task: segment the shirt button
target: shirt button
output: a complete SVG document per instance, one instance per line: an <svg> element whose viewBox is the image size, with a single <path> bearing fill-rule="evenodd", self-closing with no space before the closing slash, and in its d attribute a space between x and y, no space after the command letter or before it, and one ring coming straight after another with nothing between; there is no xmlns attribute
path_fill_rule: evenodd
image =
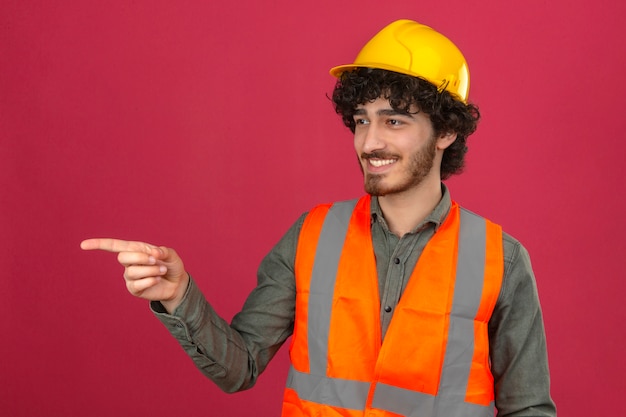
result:
<svg viewBox="0 0 626 417"><path fill-rule="evenodd" d="M400 259L398 258L394 258L394 263L396 264L400 264Z"/></svg>
<svg viewBox="0 0 626 417"><path fill-rule="evenodd" d="M392 310L391 306L386 306L384 309L384 311L388 313L392 311Z"/></svg>

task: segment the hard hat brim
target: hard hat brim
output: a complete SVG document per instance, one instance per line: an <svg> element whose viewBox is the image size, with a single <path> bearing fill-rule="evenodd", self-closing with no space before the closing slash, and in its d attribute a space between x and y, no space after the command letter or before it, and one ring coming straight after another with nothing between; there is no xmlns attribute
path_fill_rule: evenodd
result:
<svg viewBox="0 0 626 417"><path fill-rule="evenodd" d="M419 77L424 78L418 74L412 73L402 68L390 65L387 65L379 63L372 64L362 63L357 64L350 64L342 65L331 68L330 73L333 77L340 78L341 74L347 71L351 71L355 70L359 68L365 68L380 69L399 73L415 77Z"/></svg>
<svg viewBox="0 0 626 417"><path fill-rule="evenodd" d="M361 63L357 64L349 64L333 67L329 72L333 77L340 78L343 73L349 71L353 71L359 68L366 68L386 70L410 76L420 78L434 85L440 91L446 90L447 84L446 80L432 80L418 74L415 74L405 69L394 66L378 63L374 64ZM461 97L456 91L447 91L455 98L463 103L467 103L467 95Z"/></svg>

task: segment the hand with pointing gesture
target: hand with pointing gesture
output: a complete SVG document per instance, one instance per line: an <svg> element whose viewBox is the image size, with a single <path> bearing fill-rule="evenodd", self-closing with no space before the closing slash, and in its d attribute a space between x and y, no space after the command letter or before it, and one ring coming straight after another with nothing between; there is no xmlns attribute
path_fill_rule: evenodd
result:
<svg viewBox="0 0 626 417"><path fill-rule="evenodd" d="M134 296L153 301L160 301L170 314L176 308L184 296L188 282L188 276L181 259L173 249L161 246L161 247L142 242L103 238L84 240L81 244L82 250L102 250L118 254L118 262L125 267L124 277L128 291Z"/></svg>

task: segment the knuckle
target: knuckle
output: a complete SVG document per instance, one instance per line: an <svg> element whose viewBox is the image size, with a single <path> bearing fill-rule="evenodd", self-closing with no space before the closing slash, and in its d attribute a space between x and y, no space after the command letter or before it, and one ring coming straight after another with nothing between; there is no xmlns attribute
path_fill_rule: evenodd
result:
<svg viewBox="0 0 626 417"><path fill-rule="evenodd" d="M124 275L125 279L131 281L136 280L138 276L138 272L136 267L134 266L127 266L125 270L125 274Z"/></svg>

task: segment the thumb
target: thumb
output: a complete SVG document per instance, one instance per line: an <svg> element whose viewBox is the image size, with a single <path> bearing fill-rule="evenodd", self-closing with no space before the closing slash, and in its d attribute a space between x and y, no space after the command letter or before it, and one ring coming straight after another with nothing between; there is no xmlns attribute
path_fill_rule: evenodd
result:
<svg viewBox="0 0 626 417"><path fill-rule="evenodd" d="M152 248L152 252L151 254L155 259L160 261L164 263L177 263L180 259L177 253L174 249L162 246Z"/></svg>
<svg viewBox="0 0 626 417"><path fill-rule="evenodd" d="M155 247L151 248L151 251L150 255L152 256L156 259L163 261L167 261L170 256L171 256L170 252L168 248L164 246L158 246L160 247Z"/></svg>

